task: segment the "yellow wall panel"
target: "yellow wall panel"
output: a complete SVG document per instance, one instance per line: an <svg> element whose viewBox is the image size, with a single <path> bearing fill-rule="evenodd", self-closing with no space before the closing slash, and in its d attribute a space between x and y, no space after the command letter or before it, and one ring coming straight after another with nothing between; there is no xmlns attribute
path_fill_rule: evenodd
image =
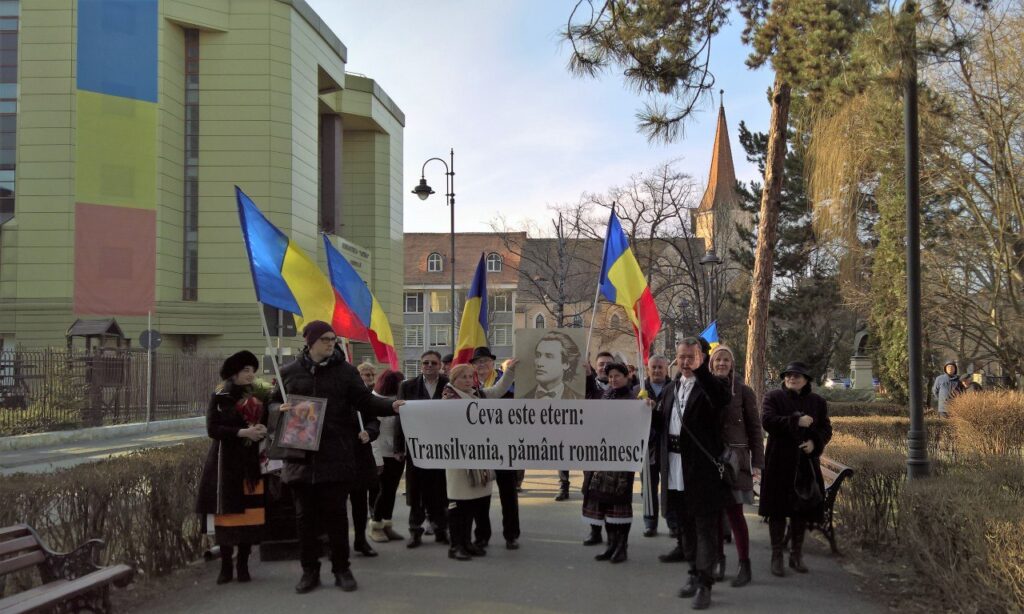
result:
<svg viewBox="0 0 1024 614"><path fill-rule="evenodd" d="M78 122L76 156L76 199L80 202L154 209L156 205L156 104L137 100L82 91L77 94Z"/></svg>

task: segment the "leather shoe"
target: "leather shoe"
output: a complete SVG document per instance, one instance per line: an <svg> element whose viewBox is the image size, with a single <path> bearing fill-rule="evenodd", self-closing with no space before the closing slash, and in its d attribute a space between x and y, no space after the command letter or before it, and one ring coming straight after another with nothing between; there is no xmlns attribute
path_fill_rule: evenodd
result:
<svg viewBox="0 0 1024 614"><path fill-rule="evenodd" d="M643 534L644 537L652 537L656 535L657 535L657 530L652 527L648 527L644 529Z"/></svg>
<svg viewBox="0 0 1024 614"><path fill-rule="evenodd" d="M465 551L472 556L479 557L486 556L486 550L474 543L465 546Z"/></svg>
<svg viewBox="0 0 1024 614"><path fill-rule="evenodd" d="M793 569L799 573L807 573L809 570L803 563L801 554L791 554L789 558L789 567Z"/></svg>
<svg viewBox="0 0 1024 614"><path fill-rule="evenodd" d="M569 499L569 494L567 490L560 490L558 494L554 498L555 501L564 501Z"/></svg>
<svg viewBox="0 0 1024 614"><path fill-rule="evenodd" d="M695 573L691 572L688 577L687 584L678 591L679 598L690 598L697 594L699 585L698 579Z"/></svg>
<svg viewBox="0 0 1024 614"><path fill-rule="evenodd" d="M357 541L353 546L353 550L367 557L375 557L379 554L370 546L368 542L364 541Z"/></svg>
<svg viewBox="0 0 1024 614"><path fill-rule="evenodd" d="M410 541L406 544L407 548L416 548L422 545L422 533L417 532L413 532L410 536Z"/></svg>
<svg viewBox="0 0 1024 614"><path fill-rule="evenodd" d="M681 546L678 545L668 553L657 556L660 561L665 563L682 562L686 560L685 553Z"/></svg>
<svg viewBox="0 0 1024 614"><path fill-rule="evenodd" d="M519 549L519 545L516 539L510 539L506 541L506 550L515 550Z"/></svg>
<svg viewBox="0 0 1024 614"><path fill-rule="evenodd" d="M351 592L357 590L357 583L351 571L349 569L335 574L335 586L340 587L343 592Z"/></svg>
<svg viewBox="0 0 1024 614"><path fill-rule="evenodd" d="M452 559L463 561L467 561L472 559L471 555L462 547L454 547L449 549L448 553L448 557Z"/></svg>
<svg viewBox="0 0 1024 614"><path fill-rule="evenodd" d="M699 610L708 609L711 604L711 586L701 585L698 588L692 602L692 609Z"/></svg>

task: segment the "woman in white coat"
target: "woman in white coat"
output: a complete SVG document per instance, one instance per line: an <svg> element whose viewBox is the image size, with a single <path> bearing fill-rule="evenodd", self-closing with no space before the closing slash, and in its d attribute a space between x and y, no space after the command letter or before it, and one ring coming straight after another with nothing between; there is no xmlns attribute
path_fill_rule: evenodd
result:
<svg viewBox="0 0 1024 614"><path fill-rule="evenodd" d="M482 545L487 543L491 534L489 511L495 475L494 470L470 469L446 469L446 481L449 504L449 518L450 540L449 557L458 560L469 560L474 556L482 556L487 553ZM476 380L476 373L473 365L465 364L454 366L450 373L450 380L443 392L443 399L501 398L508 391L514 380L514 369L517 361L513 359L504 374L491 388L480 388ZM470 541L474 520L476 524L475 542Z"/></svg>

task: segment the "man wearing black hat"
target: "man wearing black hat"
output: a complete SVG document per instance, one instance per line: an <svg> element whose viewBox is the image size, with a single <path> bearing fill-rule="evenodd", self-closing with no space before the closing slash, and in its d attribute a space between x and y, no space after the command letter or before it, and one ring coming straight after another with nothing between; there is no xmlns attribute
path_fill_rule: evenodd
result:
<svg viewBox="0 0 1024 614"><path fill-rule="evenodd" d="M311 321L301 331L307 345L297 358L281 369L283 389L288 394L327 398L327 403L319 449L315 451L295 451L295 456L285 460L281 480L291 488L295 504L303 575L296 587L297 593L307 593L320 585L320 555L322 548L319 538L321 528L326 529L329 540L335 584L345 591L353 591L358 587L349 567L348 525L346 503L349 488L358 482L358 468L364 464L356 454L370 454L368 465L373 466L370 446L360 445L358 410L376 416L393 415L402 402L375 397L362 381L356 368L348 362L336 344L337 336L329 324L322 321ZM271 403L282 403L283 397L280 385L273 393ZM288 412L291 404L285 403L276 408Z"/></svg>
<svg viewBox="0 0 1024 614"><path fill-rule="evenodd" d="M652 424L657 427L662 489L661 496L661 510L666 519L673 513L678 523L680 536L673 551L658 558L665 562L685 560L690 563L688 582L680 592L679 597L694 597L693 609L705 609L710 606L713 566L717 558L718 531L723 509L732 499L731 490L720 477L715 461L722 451L722 413L731 400L731 388L728 382L713 375L709 369L706 344L693 337L687 337L676 345L676 360L680 371L676 378L666 386L652 416Z"/></svg>
<svg viewBox="0 0 1024 614"><path fill-rule="evenodd" d="M518 472L514 470L495 470L496 477L495 481L498 487L502 512L503 530L503 536L506 541L506 548L512 550L519 548L518 539L520 535L520 527L518 506ZM493 386L502 376L502 371L494 368L496 357L485 345L475 349L470 362L476 369L480 386L484 388ZM483 548L487 546L486 541L479 537L475 543L477 547ZM511 398L513 393L509 392L506 397Z"/></svg>
<svg viewBox="0 0 1024 614"><path fill-rule="evenodd" d="M790 520L790 548L789 567L800 573L806 573L809 569L803 564L802 549L807 523L823 521L824 511L823 499L819 496L798 497L799 492L812 493L816 482L818 495L825 492L819 460L832 435L826 400L811 391L812 376L806 364L792 361L782 373L783 387L766 393L762 406L762 424L768 435L760 493L759 515L768 518L772 550L771 573L777 576L784 576L783 551L787 520Z"/></svg>
<svg viewBox="0 0 1024 614"><path fill-rule="evenodd" d="M434 527L435 541L439 543L448 543L446 514L448 505L446 489L445 469L429 469L416 467L407 455L406 486L406 499L410 508L409 517L410 539L406 547L415 548L421 545L424 532L424 522L428 521ZM447 376L440 374L441 354L429 349L420 356L420 376L401 382L397 398L405 400L440 400L444 389L448 382ZM396 425L396 452L405 453L406 447L400 417Z"/></svg>
<svg viewBox="0 0 1024 614"><path fill-rule="evenodd" d="M447 354L442 357L441 362L441 374L448 378L454 359L454 354Z"/></svg>

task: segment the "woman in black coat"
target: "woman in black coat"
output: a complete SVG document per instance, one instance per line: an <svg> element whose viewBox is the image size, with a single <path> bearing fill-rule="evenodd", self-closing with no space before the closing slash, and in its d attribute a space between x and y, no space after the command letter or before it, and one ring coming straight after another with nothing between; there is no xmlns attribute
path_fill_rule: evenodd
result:
<svg viewBox="0 0 1024 614"><path fill-rule="evenodd" d="M263 489L258 442L267 435L264 398L259 398L254 382L259 363L255 355L245 350L230 356L221 367L220 376L224 381L212 396L207 413L207 432L212 441L203 470L197 499L196 512L203 516L204 523L209 523L208 516L212 515L217 543L220 547L221 567L216 583L223 584L232 581L232 556L237 545L237 578L239 582L250 582L248 562L252 544L260 543L264 521Z"/></svg>
<svg viewBox="0 0 1024 614"><path fill-rule="evenodd" d="M771 572L777 576L783 576L782 552L786 526L786 518L790 518L791 548L789 566L802 574L808 571L802 560L802 549L807 523L821 521L824 513L823 500L824 487L819 459L832 435L826 400L811 392L811 377L807 366L801 362L793 362L782 372L783 386L766 394L762 406L762 423L768 438L760 495L759 515L768 518L772 548ZM812 495L816 484L817 496Z"/></svg>

